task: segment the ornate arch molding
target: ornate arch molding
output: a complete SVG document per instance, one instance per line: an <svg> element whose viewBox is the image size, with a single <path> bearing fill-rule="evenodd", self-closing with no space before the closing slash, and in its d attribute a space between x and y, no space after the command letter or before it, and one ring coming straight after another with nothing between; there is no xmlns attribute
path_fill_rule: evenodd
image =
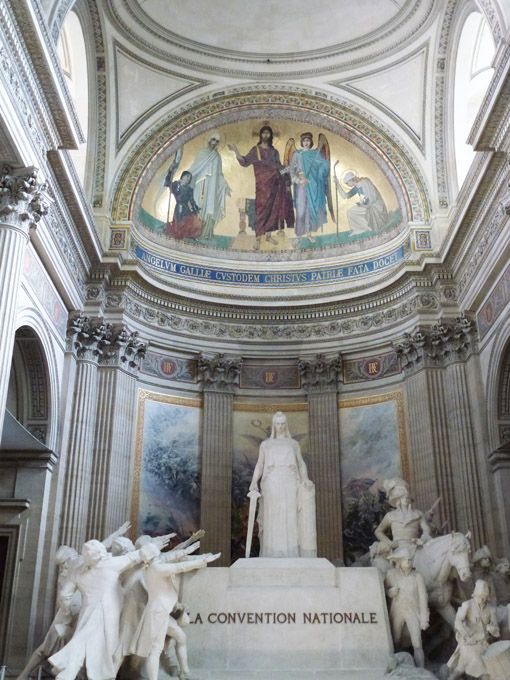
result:
<svg viewBox="0 0 510 680"><path fill-rule="evenodd" d="M53 451L57 450L59 413L59 379L57 362L50 330L45 322L35 309L26 308L19 315L17 321L16 341L25 367L26 385L28 389L28 396L25 411L27 422L26 427L39 439Z"/></svg>
<svg viewBox="0 0 510 680"><path fill-rule="evenodd" d="M409 221L426 222L430 216L430 202L425 181L409 151L394 135L377 120L364 111L339 98L322 96L303 88L282 85L276 90L269 86L260 85L252 87L237 87L201 98L168 115L155 127L144 135L132 149L119 171L112 187L111 211L113 220L117 222L131 219L132 210L139 191L148 179L148 172L158 158L158 166L181 145L196 135L223 124L245 119L269 119L288 118L318 125L344 137L364 150L379 164L403 201Z"/></svg>
<svg viewBox="0 0 510 680"><path fill-rule="evenodd" d="M494 0L468 0L468 2L459 2L459 0L448 0L443 15L440 37L436 54L435 77L435 151L438 199L440 208L448 208L453 194L453 188L456 184L456 179L448 176L446 158L454 154L454 143L450 133L453 129L453 102L454 90L453 85L458 44L465 20L471 11L480 11L485 17L490 27L496 47L502 37L499 8Z"/></svg>
<svg viewBox="0 0 510 680"><path fill-rule="evenodd" d="M495 449L506 441L510 441L510 319L506 319L496 333L490 353L487 369L487 386L486 390L487 400L487 414L490 452Z"/></svg>
<svg viewBox="0 0 510 680"><path fill-rule="evenodd" d="M498 419L499 439L501 443L510 442L510 338L506 345L505 350L498 375L499 380L498 391L497 413Z"/></svg>
<svg viewBox="0 0 510 680"><path fill-rule="evenodd" d="M107 116L106 77L105 52L102 23L96 0L62 0L54 7L49 21L53 40L57 43L59 35L68 12L72 9L77 13L82 26L86 47L89 76L89 129L95 131L95 147L88 150L87 175L91 174L87 182L92 198L93 207L101 207L103 203L106 162L106 138Z"/></svg>

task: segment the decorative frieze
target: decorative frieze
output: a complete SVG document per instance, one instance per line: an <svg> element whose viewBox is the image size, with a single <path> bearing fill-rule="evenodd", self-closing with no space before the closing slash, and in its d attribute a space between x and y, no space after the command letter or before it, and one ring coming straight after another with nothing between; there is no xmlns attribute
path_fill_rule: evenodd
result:
<svg viewBox="0 0 510 680"><path fill-rule="evenodd" d="M405 373L411 373L423 367L441 367L459 361L465 360L475 344L475 327L471 320L463 314L452 323L442 323L426 328L421 328L413 333L405 333L403 342L394 344L395 351L400 358Z"/></svg>
<svg viewBox="0 0 510 680"><path fill-rule="evenodd" d="M168 380L193 383L196 383L198 379L198 364L197 360L191 359L186 359L166 354L162 354L154 352L147 352L144 357L141 365L140 372L152 376Z"/></svg>
<svg viewBox="0 0 510 680"><path fill-rule="evenodd" d="M232 393L239 383L239 376L242 359L239 357L229 357L223 354L210 355L202 354L199 358L199 370L202 380L203 390L207 391Z"/></svg>
<svg viewBox="0 0 510 680"><path fill-rule="evenodd" d="M401 373L401 367L399 358L395 352L392 352L384 354L344 361L343 364L343 380L345 384L351 384L375 380L390 377Z"/></svg>
<svg viewBox="0 0 510 680"><path fill-rule="evenodd" d="M299 367L301 374L301 381L304 391L309 394L316 392L337 392L342 378L342 362L340 354L334 357L327 357L323 354L319 354L313 359L299 359Z"/></svg>

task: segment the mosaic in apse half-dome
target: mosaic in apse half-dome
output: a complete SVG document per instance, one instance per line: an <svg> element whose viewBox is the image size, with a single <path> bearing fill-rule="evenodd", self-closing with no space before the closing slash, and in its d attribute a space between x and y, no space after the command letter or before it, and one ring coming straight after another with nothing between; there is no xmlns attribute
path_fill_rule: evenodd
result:
<svg viewBox="0 0 510 680"><path fill-rule="evenodd" d="M399 184L385 168L384 159L359 147L354 140L315 126L284 119L261 121L250 120L227 124L198 135L173 152L148 172L146 184L134 216L135 225L159 243L178 250L187 244L197 244L217 250L255 253L330 250L362 251L390 240L407 226Z"/></svg>

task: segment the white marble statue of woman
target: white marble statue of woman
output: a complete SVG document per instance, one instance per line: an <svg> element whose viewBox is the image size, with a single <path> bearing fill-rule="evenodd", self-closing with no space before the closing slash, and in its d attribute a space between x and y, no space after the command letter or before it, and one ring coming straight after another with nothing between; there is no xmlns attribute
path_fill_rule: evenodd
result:
<svg viewBox="0 0 510 680"><path fill-rule="evenodd" d="M261 495L257 520L259 525L260 557L316 557L315 486L309 479L298 442L290 437L286 416L280 411L273 416L271 436L260 445L259 455L250 487L250 491L258 491L259 479Z"/></svg>

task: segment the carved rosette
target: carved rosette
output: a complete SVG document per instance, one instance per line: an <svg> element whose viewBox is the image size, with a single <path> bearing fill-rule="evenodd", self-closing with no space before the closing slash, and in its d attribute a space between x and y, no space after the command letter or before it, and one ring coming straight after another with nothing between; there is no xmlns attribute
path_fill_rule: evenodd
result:
<svg viewBox="0 0 510 680"><path fill-rule="evenodd" d="M322 354L318 354L314 359L300 359L298 363L301 375L301 381L304 391L308 394L314 393L337 392L341 383L342 377L342 362L340 353L333 357L327 357Z"/></svg>
<svg viewBox="0 0 510 680"><path fill-rule="evenodd" d="M33 168L13 172L6 166L0 173L0 222L21 228L25 231L36 226L42 217L49 212L49 204L45 197L46 184L38 184L37 179L37 170Z"/></svg>
<svg viewBox="0 0 510 680"><path fill-rule="evenodd" d="M137 332L129 332L125 327L116 327L99 319L94 320L84 315L80 315L70 320L67 333L67 350L75 352L78 359L92 361L102 366L113 366L122 367L132 372L136 372L147 349L147 345L139 340Z"/></svg>
<svg viewBox="0 0 510 680"><path fill-rule="evenodd" d="M393 344L396 354L400 357L403 369L406 374L410 374L423 367L441 367L467 359L471 351L475 349L476 342L475 337L475 328L473 322L463 314L452 323L442 323L426 328L422 327L413 333L405 333L403 342Z"/></svg>
<svg viewBox="0 0 510 680"><path fill-rule="evenodd" d="M204 391L222 392L233 393L235 389L239 384L239 378L242 361L240 357L227 356L223 354L210 355L200 354L198 365L202 383L202 387Z"/></svg>

